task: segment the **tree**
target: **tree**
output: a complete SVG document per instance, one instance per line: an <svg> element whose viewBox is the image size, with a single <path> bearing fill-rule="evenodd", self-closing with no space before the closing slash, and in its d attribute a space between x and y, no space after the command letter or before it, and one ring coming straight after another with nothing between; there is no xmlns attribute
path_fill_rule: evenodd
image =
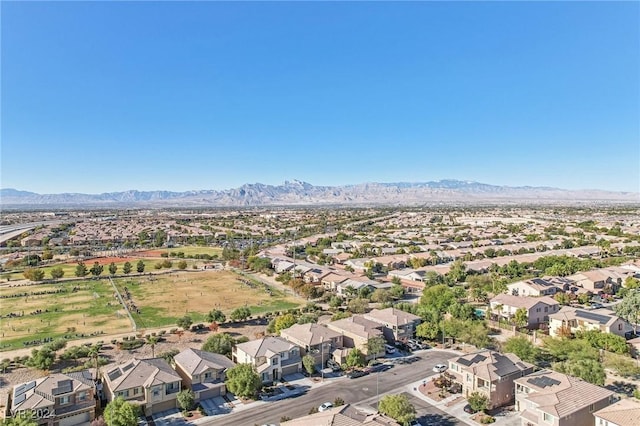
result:
<svg viewBox="0 0 640 426"><path fill-rule="evenodd" d="M433 340L437 337L440 331L440 328L437 322L435 323L427 322L423 322L417 326L416 330L416 334L418 337L422 337L426 339Z"/></svg>
<svg viewBox="0 0 640 426"><path fill-rule="evenodd" d="M404 295L405 291L404 287L398 282L399 283L394 283L394 284L389 291L389 292L393 298L397 299L401 299ZM396 278L398 277L393 277ZM398 280L399 282L399 277Z"/></svg>
<svg viewBox="0 0 640 426"><path fill-rule="evenodd" d="M176 322L177 325L185 330L188 330L189 328L193 323L193 321L191 317L187 315L183 317L178 319Z"/></svg>
<svg viewBox="0 0 640 426"><path fill-rule="evenodd" d="M65 272L62 268L63 267L58 266L51 269L50 272L51 278L55 280L63 277Z"/></svg>
<svg viewBox="0 0 640 426"><path fill-rule="evenodd" d="M528 323L528 314L526 308L518 308L514 314L514 318L513 318L516 326L520 328L525 327Z"/></svg>
<svg viewBox="0 0 640 426"><path fill-rule="evenodd" d="M503 347L504 352L516 354L521 360L531 363L535 363L539 357L540 353L539 349L525 337L519 337L515 336L506 340L506 341Z"/></svg>
<svg viewBox="0 0 640 426"><path fill-rule="evenodd" d="M566 361L553 364L553 369L559 372L580 378L590 383L601 386L604 384L606 376L602 363L596 359L575 359L571 358Z"/></svg>
<svg viewBox="0 0 640 426"><path fill-rule="evenodd" d="M335 296L331 296L329 300L329 306L332 308L337 308L341 306L343 302L343 299L339 296L333 295Z"/></svg>
<svg viewBox="0 0 640 426"><path fill-rule="evenodd" d="M389 290L381 289L376 289L371 296L371 301L379 303L386 303L392 301L394 298Z"/></svg>
<svg viewBox="0 0 640 426"><path fill-rule="evenodd" d="M448 312L450 305L456 301L455 295L449 286L443 284L439 284L424 289L420 301L420 305L434 309L435 311L444 313Z"/></svg>
<svg viewBox="0 0 640 426"><path fill-rule="evenodd" d="M356 298L351 300L350 300L348 304L348 310L353 313L358 314L360 314L365 313L367 308L368 308L369 302L365 299L360 298Z"/></svg>
<svg viewBox="0 0 640 426"><path fill-rule="evenodd" d="M221 333L212 335L208 338L202 347L202 350L209 352L217 353L229 357L231 356L233 345L234 347L235 342L234 338L230 334L226 333Z"/></svg>
<svg viewBox="0 0 640 426"><path fill-rule="evenodd" d="M251 312L249 308L247 307L240 307L233 310L230 315L231 319L235 321L243 321L250 317L251 316Z"/></svg>
<svg viewBox="0 0 640 426"><path fill-rule="evenodd" d="M383 337L377 336L376 337L372 337L368 339L366 345L367 353L369 356L373 355L375 360L378 354L383 353L385 349L385 341Z"/></svg>
<svg viewBox="0 0 640 426"><path fill-rule="evenodd" d="M307 354L302 358L302 362L303 366L308 374L310 375L314 373L315 371L315 360L311 355Z"/></svg>
<svg viewBox="0 0 640 426"><path fill-rule="evenodd" d="M274 326L274 333L279 334L281 330L286 329L296 324L297 320L292 314L289 313L284 315L279 316L275 319Z"/></svg>
<svg viewBox="0 0 640 426"><path fill-rule="evenodd" d="M262 385L262 380L251 364L239 364L226 371L226 385L228 390L237 396L244 398L253 398L261 387Z"/></svg>
<svg viewBox="0 0 640 426"><path fill-rule="evenodd" d="M207 315L207 321L209 322L213 322L222 323L226 321L226 317L224 313L220 310L216 309L212 309Z"/></svg>
<svg viewBox="0 0 640 426"><path fill-rule="evenodd" d="M8 417L0 420L0 426L37 426L38 424L35 414L30 410L18 412L14 417Z"/></svg>
<svg viewBox="0 0 640 426"><path fill-rule="evenodd" d="M486 395L479 392L473 392L466 398L473 411L486 411L488 404L488 399Z"/></svg>
<svg viewBox="0 0 640 426"><path fill-rule="evenodd" d="M28 268L23 272L23 276L27 279L31 281L41 281L45 278L44 277L45 274L43 270L37 269Z"/></svg>
<svg viewBox="0 0 640 426"><path fill-rule="evenodd" d="M452 263L449 271L446 275L451 278L452 282L463 282L466 278L467 275L465 263L459 258Z"/></svg>
<svg viewBox="0 0 640 426"><path fill-rule="evenodd" d="M187 411L191 409L195 402L195 395L193 391L189 389L179 391L176 397L179 405L183 411Z"/></svg>
<svg viewBox="0 0 640 426"><path fill-rule="evenodd" d="M183 260L180 260L177 265L178 269L183 270L187 268L187 262Z"/></svg>
<svg viewBox="0 0 640 426"><path fill-rule="evenodd" d="M406 394L397 394L395 395L387 395L380 399L378 406L378 411L389 416L401 424L408 424L416 418L416 411L414 406L410 402Z"/></svg>
<svg viewBox="0 0 640 426"><path fill-rule="evenodd" d="M115 262L111 262L108 267L108 272L109 270L110 275L115 275L117 271L118 268Z"/></svg>
<svg viewBox="0 0 640 426"><path fill-rule="evenodd" d="M143 273L145 269L145 264L143 260L140 260L137 262L136 269L138 273Z"/></svg>
<svg viewBox="0 0 640 426"><path fill-rule="evenodd" d="M88 271L84 262L80 261L77 265L75 269L75 276L78 277L83 277L87 275L88 273Z"/></svg>
<svg viewBox="0 0 640 426"><path fill-rule="evenodd" d="M39 349L33 349L31 358L26 362L27 366L44 370L49 370L53 364L55 360L56 355L55 351L51 349L46 345Z"/></svg>
<svg viewBox="0 0 640 426"><path fill-rule="evenodd" d="M635 289L628 292L622 300L621 302L615 305L614 309L618 316L619 316L632 324L634 332L636 335L637 328L637 324L640 323L640 290Z"/></svg>
<svg viewBox="0 0 640 426"><path fill-rule="evenodd" d="M96 277L102 274L104 268L103 265L100 265L99 262L96 261L90 270L91 274L95 276Z"/></svg>
<svg viewBox="0 0 640 426"><path fill-rule="evenodd" d="M363 354L360 350L356 348L352 348L347 355L345 362L348 367L360 367L364 366L365 362L365 358Z"/></svg>
<svg viewBox="0 0 640 426"><path fill-rule="evenodd" d="M117 398L108 403L104 411L104 418L108 426L137 426L137 409L130 403L126 401L122 397L118 396Z"/></svg>
<svg viewBox="0 0 640 426"><path fill-rule="evenodd" d="M150 346L152 350L152 358L155 358L155 347L159 340L160 339L156 336L150 336L147 338L147 342Z"/></svg>

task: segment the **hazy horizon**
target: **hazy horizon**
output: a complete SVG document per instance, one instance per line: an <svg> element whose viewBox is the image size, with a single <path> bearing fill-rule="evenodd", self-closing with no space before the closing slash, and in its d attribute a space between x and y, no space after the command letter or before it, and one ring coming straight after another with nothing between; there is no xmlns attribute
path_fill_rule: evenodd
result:
<svg viewBox="0 0 640 426"><path fill-rule="evenodd" d="M1 187L46 194L165 190L174 192L231 189L253 181L276 186L294 178L320 186L350 185L371 182L428 182L447 178L497 185L640 192L640 36L637 2L5 2L1 4L2 106Z"/></svg>

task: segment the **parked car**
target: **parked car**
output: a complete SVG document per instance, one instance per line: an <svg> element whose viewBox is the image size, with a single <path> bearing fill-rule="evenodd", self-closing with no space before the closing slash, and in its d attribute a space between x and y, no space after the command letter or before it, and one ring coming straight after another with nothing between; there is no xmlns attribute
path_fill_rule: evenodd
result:
<svg viewBox="0 0 640 426"><path fill-rule="evenodd" d="M441 373L445 371L448 367L446 365L442 364L437 364L433 367L433 371L437 373Z"/></svg>
<svg viewBox="0 0 640 426"><path fill-rule="evenodd" d="M396 352L396 348L387 344L385 344L385 352L388 354L392 354Z"/></svg>
<svg viewBox="0 0 640 426"><path fill-rule="evenodd" d="M464 411L465 412L471 414L475 414L477 411L473 409L470 405L471 404L466 404L463 409Z"/></svg>
<svg viewBox="0 0 640 426"><path fill-rule="evenodd" d="M330 359L330 360L327 361L327 367L330 368L335 372L337 372L341 370L341 368L340 364L335 361Z"/></svg>
<svg viewBox="0 0 640 426"><path fill-rule="evenodd" d="M368 368L369 371L372 372L383 372L388 370L392 368L393 367L392 365L384 364L378 364Z"/></svg>
<svg viewBox="0 0 640 426"><path fill-rule="evenodd" d="M325 411L331 408L333 408L333 404L330 402L325 402L318 407L318 411L321 412Z"/></svg>
<svg viewBox="0 0 640 426"><path fill-rule="evenodd" d="M369 374L369 372L368 371L360 370L353 370L347 374L347 377L350 379L354 379L356 378L365 376Z"/></svg>

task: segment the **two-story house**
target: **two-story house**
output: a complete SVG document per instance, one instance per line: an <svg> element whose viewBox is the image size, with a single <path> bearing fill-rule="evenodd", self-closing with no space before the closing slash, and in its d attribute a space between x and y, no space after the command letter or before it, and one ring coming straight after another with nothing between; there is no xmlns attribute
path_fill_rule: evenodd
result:
<svg viewBox="0 0 640 426"><path fill-rule="evenodd" d="M367 346L369 339L376 337L380 337L384 338L383 330L384 326L378 322L370 320L361 315L352 315L354 316L327 323L327 327L339 333L343 336L343 344L345 348L357 348L365 355L367 359L371 359L383 356L385 352L383 348L380 353L369 353ZM342 364L342 359L336 360Z"/></svg>
<svg viewBox="0 0 640 426"><path fill-rule="evenodd" d="M234 363L243 363L253 365L264 383L271 383L281 379L283 376L296 373L302 371L302 364L300 352L300 347L282 338L278 337L269 336L263 338L239 344L233 348L232 356Z"/></svg>
<svg viewBox="0 0 640 426"><path fill-rule="evenodd" d="M387 341L393 344L396 341L404 341L414 337L415 330L421 321L421 317L392 307L384 309L374 309L368 313L363 315L365 318L383 325L383 334Z"/></svg>
<svg viewBox="0 0 640 426"><path fill-rule="evenodd" d="M619 317L612 311L608 309L587 310L564 306L559 312L549 315L549 334L553 337L562 336L570 333L572 334L579 330L587 331L590 330L599 330L605 333L612 333L623 337L632 331L631 325L625 320Z"/></svg>
<svg viewBox="0 0 640 426"><path fill-rule="evenodd" d="M559 283L549 279L541 278L535 278L527 280L515 282L507 285L508 290L507 293L516 296L529 296L533 297L548 296L552 296L559 292L564 291L564 285L560 287Z"/></svg>
<svg viewBox="0 0 640 426"><path fill-rule="evenodd" d="M315 364L324 368L328 359L330 359L332 352L336 349L343 348L343 338L342 334L335 331L324 326L313 323L296 324L286 329L280 330L280 336L290 342L302 348L302 355L311 355L315 360Z"/></svg>
<svg viewBox="0 0 640 426"><path fill-rule="evenodd" d="M594 385L577 378L549 370L543 370L515 380L516 410L520 412L522 426L595 426L595 420L593 413L611 404L614 400L614 393L602 387Z"/></svg>
<svg viewBox="0 0 640 426"><path fill-rule="evenodd" d="M624 398L613 404L594 412L593 415L595 418L595 426L637 426L640 422L640 402L634 399L628 398Z"/></svg>
<svg viewBox="0 0 640 426"><path fill-rule="evenodd" d="M533 372L534 366L521 360L515 355L510 353L502 354L488 349L478 352L450 359L448 372L453 376L455 381L461 385L463 396L468 397L471 393L478 392L487 396L488 400L488 409L493 409L514 402L514 380Z"/></svg>
<svg viewBox="0 0 640 426"><path fill-rule="evenodd" d="M219 354L188 348L177 354L174 358L175 370L182 379L184 386L192 390L195 395L196 401L207 399L226 394L225 380L226 378L225 374L226 370L235 366L231 360L224 356Z"/></svg>
<svg viewBox="0 0 640 426"><path fill-rule="evenodd" d="M89 425L95 417L96 400L94 399L95 391L93 379L89 370L67 374L57 373L15 386L12 391L9 412L14 417L19 417L30 410L33 414L38 425L60 426Z"/></svg>
<svg viewBox="0 0 640 426"><path fill-rule="evenodd" d="M148 416L177 407L177 394L181 389L182 379L164 359L160 358L142 359L143 360L134 359L105 371L103 375L104 389L108 402L120 396L132 403L139 405L143 413Z"/></svg>
<svg viewBox="0 0 640 426"><path fill-rule="evenodd" d="M514 316L518 309L525 309L527 313L527 328L534 329L539 328L544 325L548 324L550 316L560 310L560 306L558 302L549 296L535 297L523 297L506 294L499 294L490 300L490 307L493 315L508 319Z"/></svg>

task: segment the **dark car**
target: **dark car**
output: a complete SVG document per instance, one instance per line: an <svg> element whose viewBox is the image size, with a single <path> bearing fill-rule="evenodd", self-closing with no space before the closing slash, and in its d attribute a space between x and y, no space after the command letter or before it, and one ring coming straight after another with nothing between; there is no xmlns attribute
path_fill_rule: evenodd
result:
<svg viewBox="0 0 640 426"><path fill-rule="evenodd" d="M463 409L464 411L465 412L471 414L475 414L477 411L473 409L470 405L471 404L466 404Z"/></svg>
<svg viewBox="0 0 640 426"><path fill-rule="evenodd" d="M347 376L349 379L353 379L365 376L369 374L369 372L368 371L360 370L353 370L347 374Z"/></svg>
<svg viewBox="0 0 640 426"><path fill-rule="evenodd" d="M373 373L374 372L383 372L388 370L392 368L392 365L384 364L380 364L369 367L369 371Z"/></svg>

